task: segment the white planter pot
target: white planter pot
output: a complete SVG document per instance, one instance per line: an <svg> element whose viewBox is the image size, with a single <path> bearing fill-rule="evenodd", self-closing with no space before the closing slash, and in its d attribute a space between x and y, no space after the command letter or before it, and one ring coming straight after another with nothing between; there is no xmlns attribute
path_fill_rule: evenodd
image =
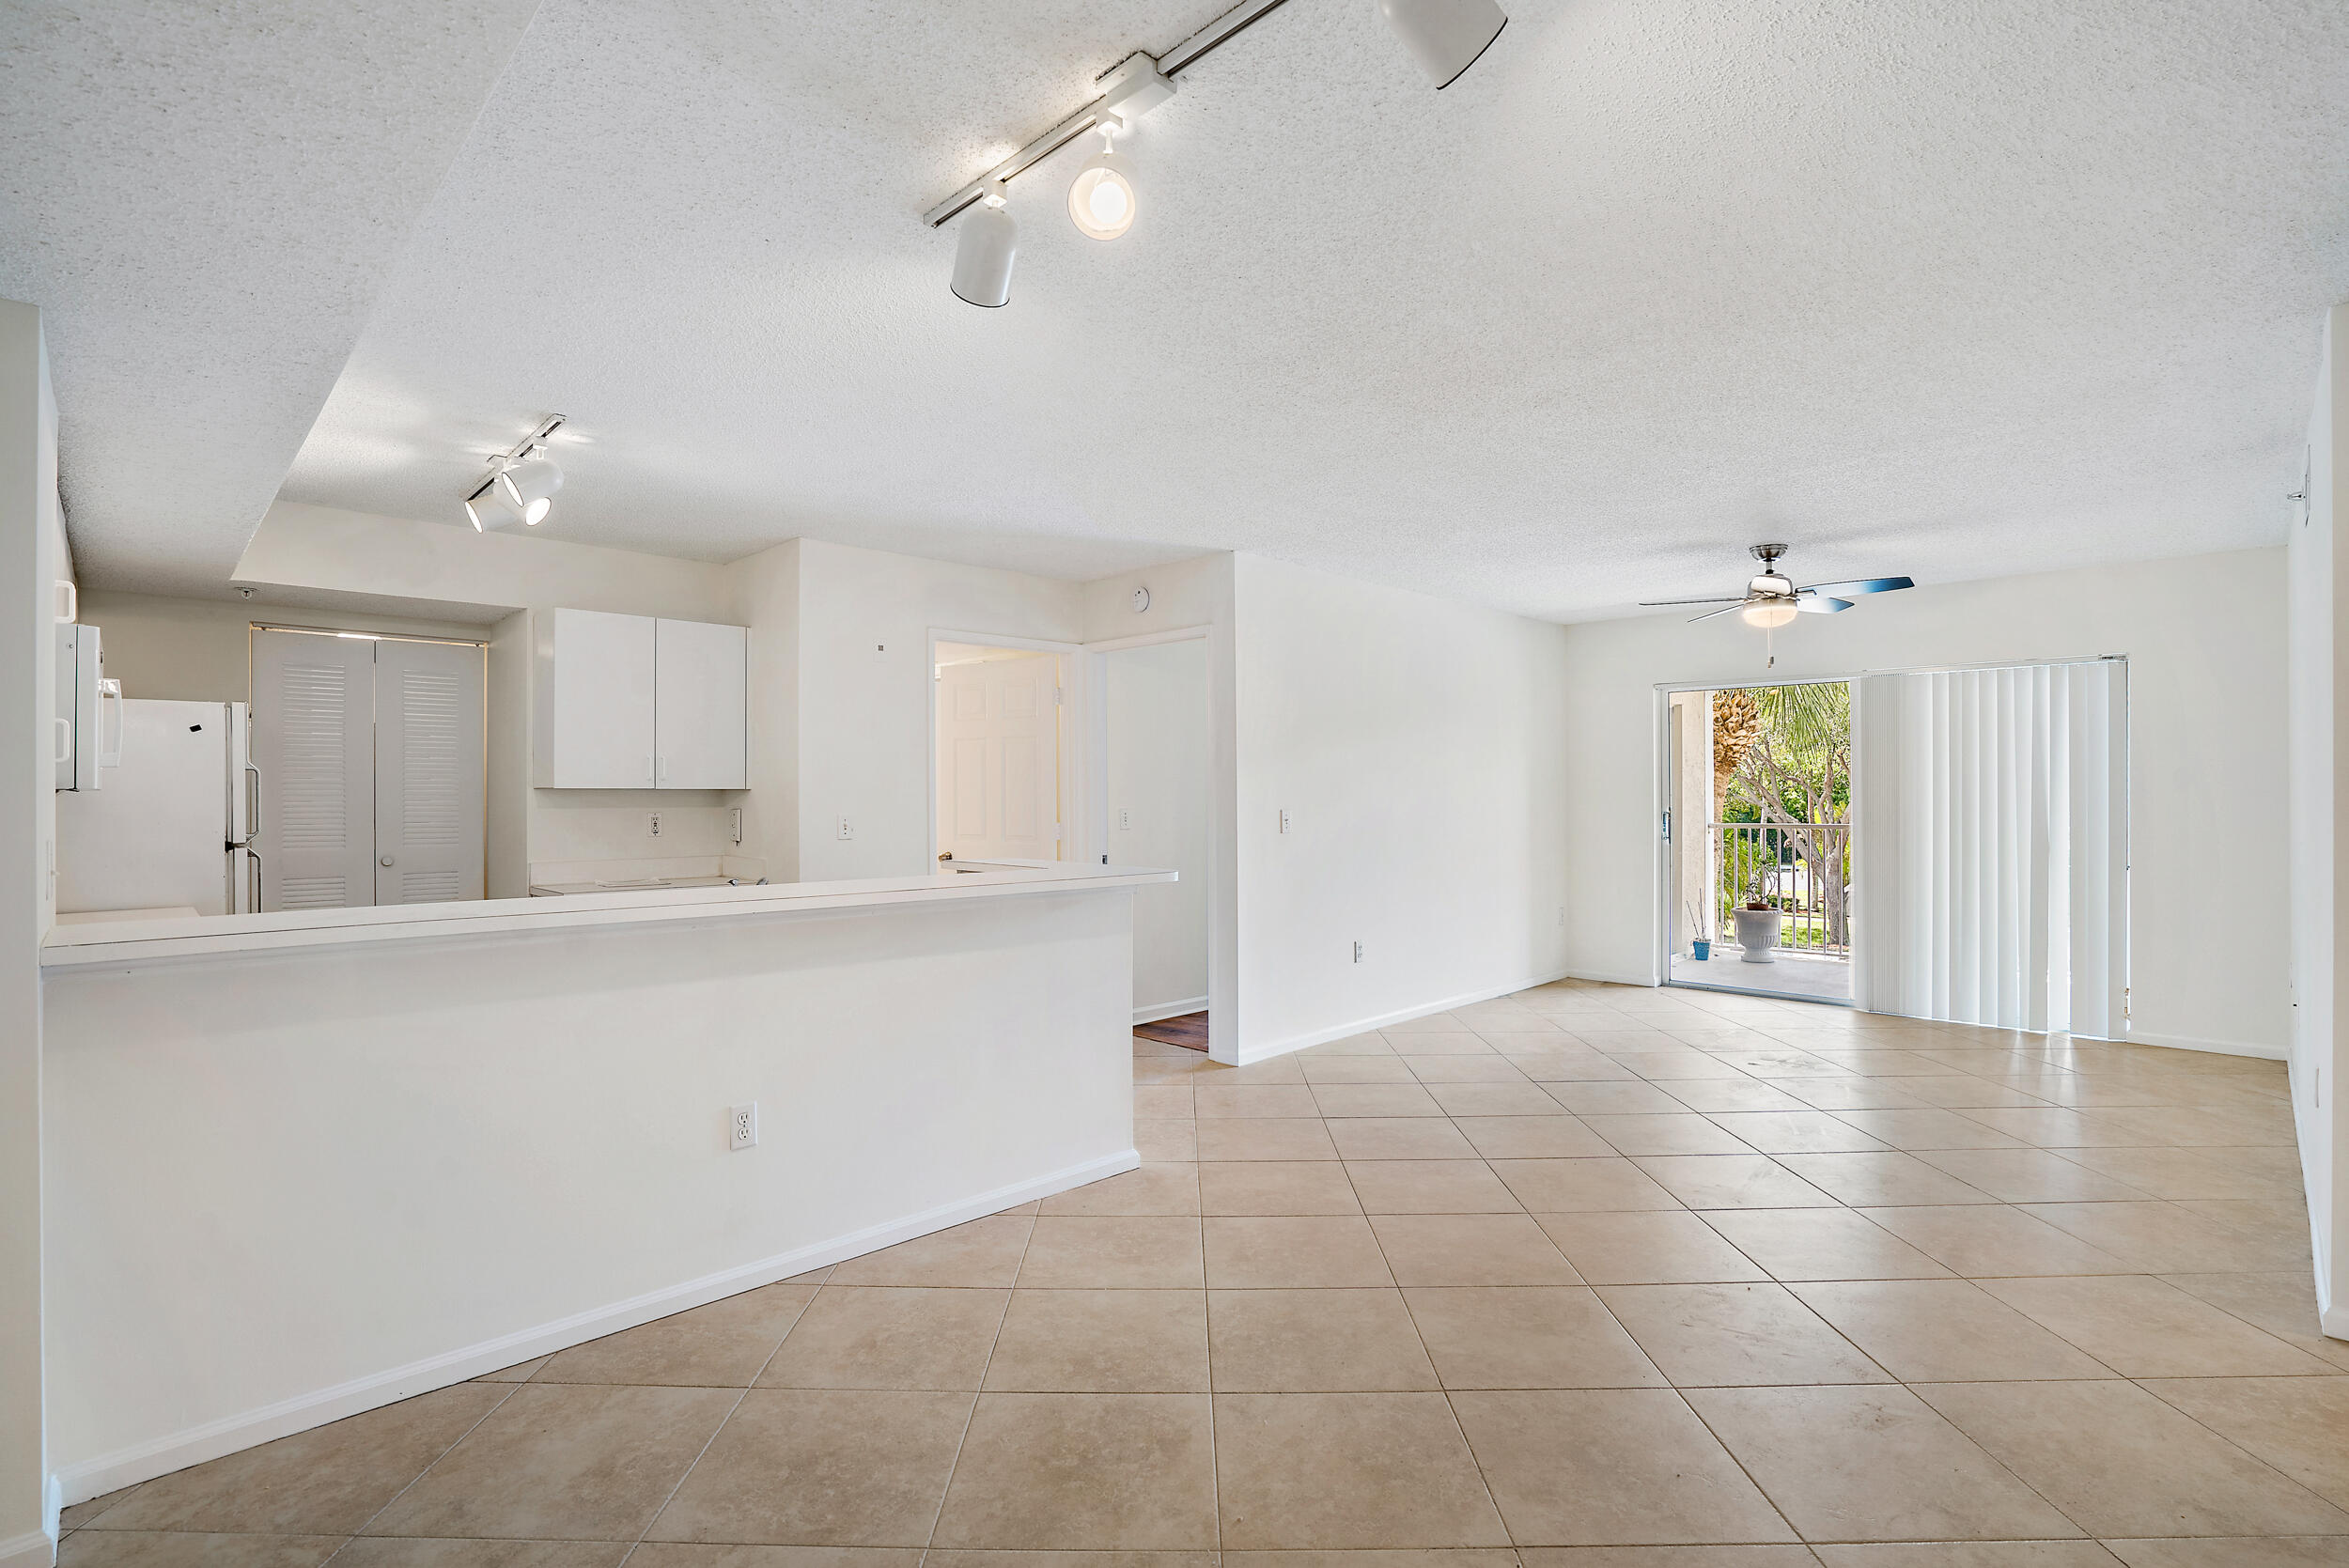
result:
<svg viewBox="0 0 2349 1568"><path fill-rule="evenodd" d="M1781 936L1782 914L1775 909L1757 910L1741 908L1734 911L1737 939L1743 951L1742 961L1749 963L1771 963L1775 961L1774 952Z"/></svg>

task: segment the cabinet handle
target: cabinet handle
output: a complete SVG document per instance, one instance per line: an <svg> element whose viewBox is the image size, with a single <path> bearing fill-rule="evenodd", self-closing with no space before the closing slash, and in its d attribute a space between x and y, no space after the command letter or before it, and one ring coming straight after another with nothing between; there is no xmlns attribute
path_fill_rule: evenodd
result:
<svg viewBox="0 0 2349 1568"><path fill-rule="evenodd" d="M648 783L653 783L657 781L656 768L656 758L648 753L646 761L646 778Z"/></svg>
<svg viewBox="0 0 2349 1568"><path fill-rule="evenodd" d="M665 783L666 771L666 756L661 756L656 759L657 765L656 783Z"/></svg>

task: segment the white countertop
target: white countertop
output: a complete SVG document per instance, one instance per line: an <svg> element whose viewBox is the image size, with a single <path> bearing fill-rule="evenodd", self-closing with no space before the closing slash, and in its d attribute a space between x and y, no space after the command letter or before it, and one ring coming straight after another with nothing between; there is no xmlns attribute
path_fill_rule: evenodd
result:
<svg viewBox="0 0 2349 1568"><path fill-rule="evenodd" d="M40 951L43 970L143 963L297 948L548 931L580 926L738 919L1040 893L1117 889L1178 880L1174 870L1045 862L998 863L952 873L845 881L594 893L565 896L289 911L253 915L141 919L61 925L50 932Z"/></svg>

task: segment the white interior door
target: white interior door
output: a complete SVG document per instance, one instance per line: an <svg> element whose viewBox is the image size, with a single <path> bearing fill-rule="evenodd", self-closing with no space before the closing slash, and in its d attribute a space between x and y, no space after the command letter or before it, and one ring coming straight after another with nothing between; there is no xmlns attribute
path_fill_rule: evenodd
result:
<svg viewBox="0 0 2349 1568"><path fill-rule="evenodd" d="M1208 882L1212 854L1211 766L1207 642L1198 638L1110 651L1100 658L1108 857L1113 863L1175 869L1178 882L1135 889L1133 918L1133 1004L1137 1023L1206 1008L1210 957Z"/></svg>
<svg viewBox="0 0 2349 1568"><path fill-rule="evenodd" d="M746 787L747 630L742 627L661 619L656 628L656 679L657 786L666 788L738 789Z"/></svg>
<svg viewBox="0 0 2349 1568"><path fill-rule="evenodd" d="M375 712L373 807L374 903L409 904L481 898L485 893L484 650L477 645L386 640L368 644L374 649Z"/></svg>
<svg viewBox="0 0 2349 1568"><path fill-rule="evenodd" d="M1051 860L1059 858L1061 840L1058 768L1058 658L1035 653L941 664L937 682L939 845L957 861L1000 859Z"/></svg>
<svg viewBox="0 0 2349 1568"><path fill-rule="evenodd" d="M371 905L374 901L373 813L374 642L303 633L257 630L253 635L253 752L262 776L263 806L257 846L262 860L263 911Z"/></svg>

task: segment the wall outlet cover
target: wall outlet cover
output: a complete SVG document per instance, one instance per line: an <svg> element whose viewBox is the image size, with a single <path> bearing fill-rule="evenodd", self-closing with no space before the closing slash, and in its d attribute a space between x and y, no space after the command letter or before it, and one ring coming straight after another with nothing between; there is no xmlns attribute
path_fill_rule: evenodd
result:
<svg viewBox="0 0 2349 1568"><path fill-rule="evenodd" d="M729 1150L741 1150L754 1146L757 1141L757 1107L755 1101L731 1107L728 1120Z"/></svg>
<svg viewBox="0 0 2349 1568"><path fill-rule="evenodd" d="M654 837L661 836L661 814L658 812L647 813L647 824L648 835Z"/></svg>
<svg viewBox="0 0 2349 1568"><path fill-rule="evenodd" d="M838 817L837 828L837 837L841 840L850 840L854 836L850 818L844 815Z"/></svg>

